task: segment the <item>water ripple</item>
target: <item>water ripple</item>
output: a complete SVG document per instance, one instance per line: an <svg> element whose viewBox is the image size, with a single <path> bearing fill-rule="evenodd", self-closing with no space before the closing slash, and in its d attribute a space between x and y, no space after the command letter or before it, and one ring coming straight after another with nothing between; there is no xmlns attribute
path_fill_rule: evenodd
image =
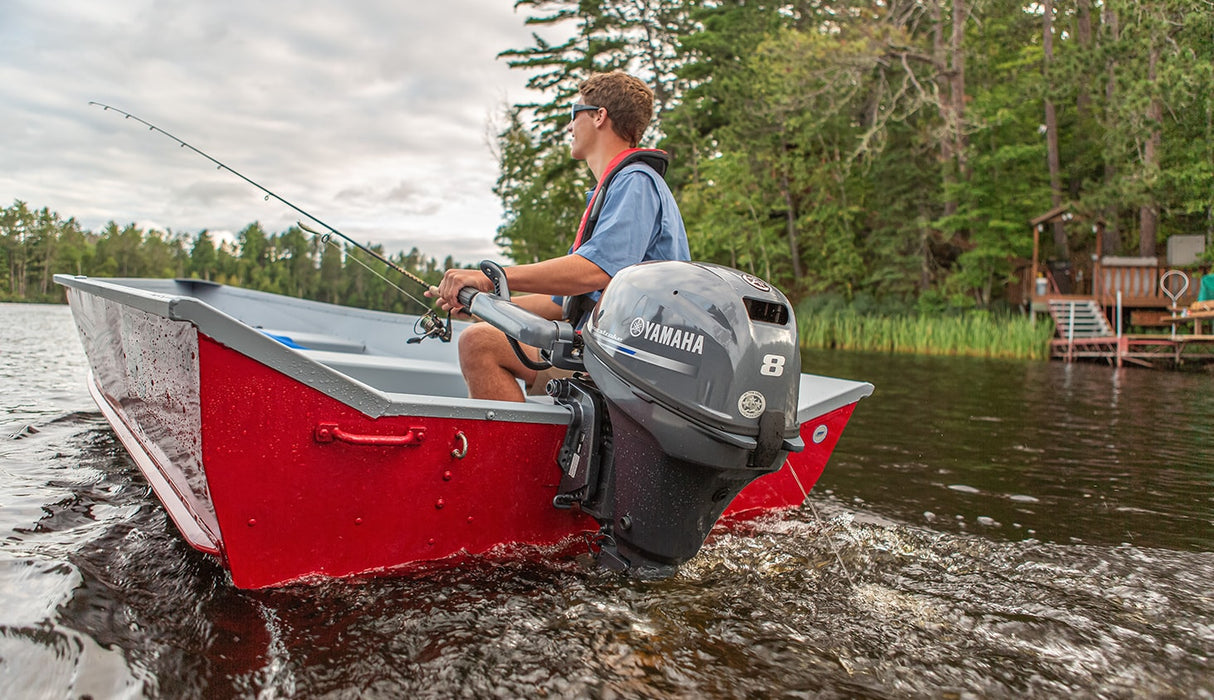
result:
<svg viewBox="0 0 1214 700"><path fill-rule="evenodd" d="M1191 456L1208 454L1214 405L1206 376L1128 373L1036 363L994 363L840 354L807 357L824 373L872 379L878 392L861 404L823 480L804 508L713 532L704 550L669 580L637 581L526 550L505 551L402 577L331 582L266 591L236 591L217 560L188 548L88 399L66 309L0 308L4 348L23 348L0 354L0 436L0 468L0 697L549 697L644 698L1163 697L1213 697L1210 663L1214 655L1214 527L1210 515L1211 463Z"/></svg>

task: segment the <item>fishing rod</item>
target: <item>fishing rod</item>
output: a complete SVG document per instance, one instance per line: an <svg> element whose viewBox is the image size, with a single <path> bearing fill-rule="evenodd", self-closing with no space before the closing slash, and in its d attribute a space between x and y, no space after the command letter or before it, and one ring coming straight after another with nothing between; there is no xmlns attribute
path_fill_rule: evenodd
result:
<svg viewBox="0 0 1214 700"><path fill-rule="evenodd" d="M262 185L180 138L133 114L104 103L89 101L89 105L99 106L105 111L114 111L138 122L178 143L182 147L187 148L215 164L218 169L225 170L265 193L267 200L271 197L324 228L328 233L324 234L309 227L301 222L297 222L301 229L319 237L324 242L328 243L330 234L335 235L429 291L433 287L421 278L348 236ZM431 308L419 321L416 327L419 337L410 339L410 343L418 342L425 337L434 337L449 343L452 332L449 313L446 322ZM425 308L429 305L399 287L391 285Z"/></svg>

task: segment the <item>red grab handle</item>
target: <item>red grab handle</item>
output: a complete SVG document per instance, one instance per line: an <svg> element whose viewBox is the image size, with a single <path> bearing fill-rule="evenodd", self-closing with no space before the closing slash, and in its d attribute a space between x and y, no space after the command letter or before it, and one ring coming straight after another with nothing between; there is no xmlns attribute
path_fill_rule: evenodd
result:
<svg viewBox="0 0 1214 700"><path fill-rule="evenodd" d="M411 428L404 435L372 435L348 433L340 429L336 423L321 423L315 428L314 437L317 443L328 443L339 441L355 445L378 446L406 446L417 445L424 439L425 428L415 427Z"/></svg>

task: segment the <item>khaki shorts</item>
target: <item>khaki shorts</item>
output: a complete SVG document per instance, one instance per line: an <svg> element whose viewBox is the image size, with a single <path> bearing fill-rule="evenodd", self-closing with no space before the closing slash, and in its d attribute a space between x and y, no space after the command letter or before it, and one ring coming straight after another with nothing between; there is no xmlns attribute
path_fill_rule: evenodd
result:
<svg viewBox="0 0 1214 700"><path fill-rule="evenodd" d="M547 369L538 371L535 379L527 388L526 394L534 396L542 396L547 395L546 386L549 380L568 378L573 376L575 372L571 370L560 369L555 367L550 367Z"/></svg>

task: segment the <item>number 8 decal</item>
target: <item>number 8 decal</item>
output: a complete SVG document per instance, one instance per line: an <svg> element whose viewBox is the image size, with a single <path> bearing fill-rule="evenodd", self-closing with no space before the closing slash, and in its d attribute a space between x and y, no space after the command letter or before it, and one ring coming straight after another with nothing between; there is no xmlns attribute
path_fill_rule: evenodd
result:
<svg viewBox="0 0 1214 700"><path fill-rule="evenodd" d="M764 355L760 370L761 375L777 377L783 374L786 359L784 356L773 354Z"/></svg>

